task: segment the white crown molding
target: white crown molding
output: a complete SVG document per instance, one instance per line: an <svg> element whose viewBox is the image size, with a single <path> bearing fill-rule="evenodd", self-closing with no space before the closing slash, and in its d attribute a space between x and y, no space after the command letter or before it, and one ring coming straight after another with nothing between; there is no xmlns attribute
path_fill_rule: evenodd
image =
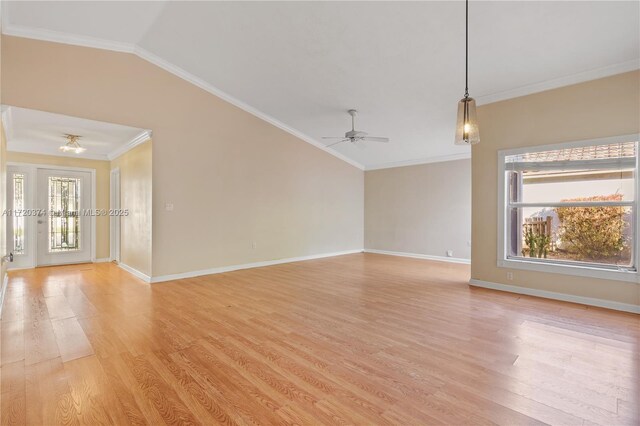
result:
<svg viewBox="0 0 640 426"><path fill-rule="evenodd" d="M640 69L640 58L629 61L565 76L536 83L508 90L481 96L476 98L477 105L483 105L536 93L593 80Z"/></svg>
<svg viewBox="0 0 640 426"><path fill-rule="evenodd" d="M2 105L2 112L1 117L7 143L7 152L12 152L33 154L57 156L68 158L82 158L86 159L107 161L108 160L107 156L85 153L78 155L74 155L60 152L48 153L44 153L38 149L33 149L22 147L16 149L12 146L13 132L12 107L4 105Z"/></svg>
<svg viewBox="0 0 640 426"><path fill-rule="evenodd" d="M386 255L412 258L452 263L463 264L467 264L467 265L471 263L470 259L441 256L423 254L402 252L391 251L372 249L364 249L365 253L379 254Z"/></svg>
<svg viewBox="0 0 640 426"><path fill-rule="evenodd" d="M195 271L159 276L155 276L151 278L151 283L157 283L195 277L222 273L245 269L255 268L275 265L310 260L325 258L358 253L362 253L363 249L358 249L354 250L351 250L313 255L273 260L243 264L227 266Z"/></svg>
<svg viewBox="0 0 640 426"><path fill-rule="evenodd" d="M42 150L35 148L26 148L22 147L18 149L13 148L10 142L8 142L7 147L8 152L22 153L43 155L50 156L69 158L86 159L90 160L103 161L109 161L109 159L106 155L94 154L87 153L77 154L68 154L61 152L43 152Z"/></svg>
<svg viewBox="0 0 640 426"><path fill-rule="evenodd" d="M4 25L1 32L6 35L79 46L120 52L131 53L224 100L239 108L312 145L364 171L363 165L326 146L298 130L288 126L275 118L241 101L181 68L134 44L115 42L83 36L73 35L56 31L31 28L10 24L7 15L3 15Z"/></svg>
<svg viewBox="0 0 640 426"><path fill-rule="evenodd" d="M117 158L127 152L150 139L152 132L148 130L143 131L127 143L117 148L111 152L107 156L108 160L113 160Z"/></svg>
<svg viewBox="0 0 640 426"><path fill-rule="evenodd" d="M607 300L574 295L554 292L525 287L490 282L471 278L468 283L472 286L479 287L501 291L538 297L598 307L640 314L640 305L631 304Z"/></svg>
<svg viewBox="0 0 640 426"><path fill-rule="evenodd" d="M135 45L128 43L111 41L92 37L75 35L57 31L27 27L8 23L8 17L4 11L3 20L2 34L6 35L59 43L119 52L130 53L134 53L135 49Z"/></svg>
<svg viewBox="0 0 640 426"><path fill-rule="evenodd" d="M456 154L444 156L380 164L366 167L362 164L346 156L267 114L241 101L181 68L134 44L75 35L62 32L20 26L11 24L6 10L2 12L2 33L6 35L80 46L134 54L139 57L220 98L245 111L350 164L362 170L372 170L447 161L470 158L470 154ZM635 59L630 61L549 80L504 91L485 95L476 98L477 105L482 105L536 93L591 80L640 69L640 59Z"/></svg>
<svg viewBox="0 0 640 426"><path fill-rule="evenodd" d="M245 111L302 140L356 167L363 171L365 166L328 147L296 129L291 127L269 115L243 102L179 67L140 47L136 46L134 53L141 58L173 74Z"/></svg>
<svg viewBox="0 0 640 426"><path fill-rule="evenodd" d="M1 116L5 132L7 143L7 151L12 152L16 152L56 156L70 158L79 158L103 161L110 161L120 156L126 152L132 149L136 146L150 139L152 134L151 130L144 130L128 142L107 154L94 154L86 151L81 154L73 154L58 152L44 152L37 148L29 148L22 146L14 147L12 142L13 138L13 125L12 114L13 108L10 106L2 105L2 114Z"/></svg>
<svg viewBox="0 0 640 426"><path fill-rule="evenodd" d="M455 154L440 156L429 157L420 159L412 160L399 161L395 162L383 163L371 166L367 166L364 171L369 171L392 168L402 167L434 163L470 159L471 157L471 153L470 151L466 153Z"/></svg>

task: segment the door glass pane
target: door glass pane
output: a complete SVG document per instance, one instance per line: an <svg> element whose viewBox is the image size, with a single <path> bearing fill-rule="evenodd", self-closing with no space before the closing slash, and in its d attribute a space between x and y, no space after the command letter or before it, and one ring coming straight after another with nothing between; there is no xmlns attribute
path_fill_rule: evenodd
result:
<svg viewBox="0 0 640 426"><path fill-rule="evenodd" d="M60 177L48 177L48 184L49 216L49 240L48 249L50 253L73 251L80 250L80 244L81 226L79 213L81 196L81 180L78 178Z"/></svg>
<svg viewBox="0 0 640 426"><path fill-rule="evenodd" d="M24 254L25 246L25 238L24 234L25 230L24 225L24 174L16 173L13 176L13 239L14 243L13 252L16 255Z"/></svg>

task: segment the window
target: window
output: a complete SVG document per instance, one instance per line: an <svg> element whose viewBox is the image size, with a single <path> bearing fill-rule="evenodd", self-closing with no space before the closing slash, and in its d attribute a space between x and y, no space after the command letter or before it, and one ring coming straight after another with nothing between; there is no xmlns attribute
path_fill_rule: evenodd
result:
<svg viewBox="0 0 640 426"><path fill-rule="evenodd" d="M601 276L616 279L637 280L637 158L638 146L637 137L627 137L519 150L500 152L501 219L501 237L499 243L499 266L583 275L598 276L594 271L602 271Z"/></svg>
<svg viewBox="0 0 640 426"><path fill-rule="evenodd" d="M24 198L24 182L25 184L24 174L20 173L14 173L13 176L13 226L13 253L16 255L21 255L25 253L25 220L24 211L25 207Z"/></svg>
<svg viewBox="0 0 640 426"><path fill-rule="evenodd" d="M49 253L56 253L80 250L80 235L81 229L79 213L80 201L80 179L76 178L58 177L48 177L48 184L49 212Z"/></svg>

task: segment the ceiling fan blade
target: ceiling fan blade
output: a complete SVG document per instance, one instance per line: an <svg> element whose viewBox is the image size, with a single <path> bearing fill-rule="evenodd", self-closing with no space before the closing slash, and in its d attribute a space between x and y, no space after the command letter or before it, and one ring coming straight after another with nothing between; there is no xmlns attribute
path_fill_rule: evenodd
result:
<svg viewBox="0 0 640 426"><path fill-rule="evenodd" d="M330 147L344 142L349 141L349 139L344 139L344 138L341 140L324 146L326 147Z"/></svg>
<svg viewBox="0 0 640 426"><path fill-rule="evenodd" d="M389 142L389 138L383 137L374 137L366 136L362 139L365 141L378 142L387 143Z"/></svg>
<svg viewBox="0 0 640 426"><path fill-rule="evenodd" d="M341 137L322 137L322 139L345 139L345 137L343 136L339 136Z"/></svg>

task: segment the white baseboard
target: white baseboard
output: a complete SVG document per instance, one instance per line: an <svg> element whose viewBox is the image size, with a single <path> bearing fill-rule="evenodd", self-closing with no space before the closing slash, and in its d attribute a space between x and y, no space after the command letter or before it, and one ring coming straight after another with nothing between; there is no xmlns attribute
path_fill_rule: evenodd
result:
<svg viewBox="0 0 640 426"><path fill-rule="evenodd" d="M273 260L220 267L202 270L152 277L150 282L157 283L194 277L229 272L237 270L255 268L280 264L331 257L350 254L359 253L363 252L362 248L355 250L351 250L313 255L298 257Z"/></svg>
<svg viewBox="0 0 640 426"><path fill-rule="evenodd" d="M117 264L119 267L146 282L146 283L150 283L152 282L151 277L141 272L136 269L129 266L121 262Z"/></svg>
<svg viewBox="0 0 640 426"><path fill-rule="evenodd" d="M17 271L36 268L38 266L61 266L79 264L84 264L89 262L84 261L79 262L67 263L60 264L44 265L37 265L33 264L24 266L13 267L11 266L6 269L9 271ZM91 261L90 263L104 263L111 262L111 258L100 258Z"/></svg>
<svg viewBox="0 0 640 426"><path fill-rule="evenodd" d="M30 266L18 267L7 267L7 271L18 271L30 269L34 269L36 267L33 265L28 265Z"/></svg>
<svg viewBox="0 0 640 426"><path fill-rule="evenodd" d="M2 282L0 290L0 318L2 318L2 311L4 299L6 291L8 284L8 275L9 274L5 273Z"/></svg>
<svg viewBox="0 0 640 426"><path fill-rule="evenodd" d="M629 304L625 303L568 294L511 285L496 283L474 279L469 279L469 284L473 286L508 292L533 296L569 302L586 305L633 313L640 314L640 305Z"/></svg>
<svg viewBox="0 0 640 426"><path fill-rule="evenodd" d="M470 259L459 258L440 256L421 254L401 252L389 251L373 249L365 249L364 252L368 253L381 254L395 256L415 258L429 260L447 262L452 263L465 264L469 264L471 263Z"/></svg>

